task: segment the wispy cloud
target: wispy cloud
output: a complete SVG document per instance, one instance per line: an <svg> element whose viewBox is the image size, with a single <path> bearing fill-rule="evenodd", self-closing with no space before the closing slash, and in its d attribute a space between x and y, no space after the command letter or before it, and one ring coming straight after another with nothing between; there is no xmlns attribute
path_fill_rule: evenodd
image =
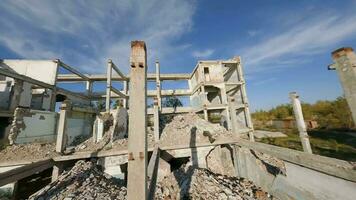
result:
<svg viewBox="0 0 356 200"><path fill-rule="evenodd" d="M214 53L214 50L212 49L207 49L203 50L197 50L192 52L192 56L196 58L206 58L210 56Z"/></svg>
<svg viewBox="0 0 356 200"><path fill-rule="evenodd" d="M260 31L254 30L249 30L248 32L247 30L247 34L251 37L252 37L256 36L259 32Z"/></svg>
<svg viewBox="0 0 356 200"><path fill-rule="evenodd" d="M195 11L195 3L187 0L181 1L176 0L168 1L132 1L128 0L120 1L109 0L104 3L97 1L86 1L82 0L74 1L47 1L43 0L23 1L14 0L0 3L0 23L2 27L0 31L0 45L5 46L23 58L47 59L58 58L62 59L69 64L73 64L90 73L104 71L106 60L111 57L121 68L127 68L128 62L130 41L135 39L146 40L149 52L149 61L153 62L156 57L162 59L169 52L174 54L177 49L184 48L184 44L179 46L172 44L190 30L193 25L192 17Z"/></svg>
<svg viewBox="0 0 356 200"><path fill-rule="evenodd" d="M242 54L246 64L248 66L247 70L250 72L269 70L274 67L289 66L299 64L304 61L298 57L302 56L307 59L311 56L318 54L323 53L330 48L335 48L339 43L348 39L356 34L356 14L348 14L346 18L342 15L329 16L325 14L321 14L319 17L301 22L300 21L290 25L289 29L285 31L281 31L276 34L264 39L257 43L250 46L244 50Z"/></svg>

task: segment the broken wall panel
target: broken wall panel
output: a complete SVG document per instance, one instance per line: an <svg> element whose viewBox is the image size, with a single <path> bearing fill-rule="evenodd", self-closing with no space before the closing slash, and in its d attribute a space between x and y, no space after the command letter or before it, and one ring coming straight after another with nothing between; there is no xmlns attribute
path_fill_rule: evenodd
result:
<svg viewBox="0 0 356 200"><path fill-rule="evenodd" d="M54 112L45 111L37 110L33 110L21 108L17 108L14 116L14 120L11 126L10 132L9 139L12 138L16 144L20 144L31 143L35 142L38 143L48 143L55 142L56 136L56 126L58 114Z"/></svg>
<svg viewBox="0 0 356 200"><path fill-rule="evenodd" d="M75 111L71 111L70 114L67 119L66 131L67 141L67 145L71 145L79 137L84 137L84 138L89 136L92 135L92 130L95 119L92 113L79 112Z"/></svg>

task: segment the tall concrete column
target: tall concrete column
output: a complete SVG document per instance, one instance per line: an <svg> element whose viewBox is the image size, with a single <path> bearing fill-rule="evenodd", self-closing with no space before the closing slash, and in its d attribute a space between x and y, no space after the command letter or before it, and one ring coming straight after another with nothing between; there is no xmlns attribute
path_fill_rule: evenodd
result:
<svg viewBox="0 0 356 200"><path fill-rule="evenodd" d="M129 128L128 151L128 200L142 200L147 198L147 140L146 129L147 125L146 118L147 92L146 88L147 70L147 63L146 46L143 41L131 41L131 51L130 64L131 68L130 77L130 97L129 106L130 110L129 119Z"/></svg>
<svg viewBox="0 0 356 200"><path fill-rule="evenodd" d="M304 152L311 153L312 153L312 151L305 123L302 111L301 103L300 102L299 97L296 92L292 92L289 94L293 107L293 109L297 125L301 141Z"/></svg>
<svg viewBox="0 0 356 200"><path fill-rule="evenodd" d="M107 76L106 93L106 102L105 104L106 112L109 112L110 111L110 107L111 91L111 86L112 70L112 61L110 60L108 61L107 70Z"/></svg>
<svg viewBox="0 0 356 200"><path fill-rule="evenodd" d="M352 115L355 125L356 123L356 55L352 48L348 47L344 47L346 48L341 48L333 52L332 51L332 56L334 63L335 64L330 65L329 68L331 70L335 70L339 73L338 74L344 93L346 99L352 113Z"/></svg>
<svg viewBox="0 0 356 200"><path fill-rule="evenodd" d="M156 89L158 102L159 110L161 110L162 103L161 100L161 88L160 73L160 64L158 60L156 62Z"/></svg>
<svg viewBox="0 0 356 200"><path fill-rule="evenodd" d="M128 93L128 81L124 81L123 83L123 87L124 93L126 96ZM124 108L127 108L127 98L124 98L123 100L123 104Z"/></svg>

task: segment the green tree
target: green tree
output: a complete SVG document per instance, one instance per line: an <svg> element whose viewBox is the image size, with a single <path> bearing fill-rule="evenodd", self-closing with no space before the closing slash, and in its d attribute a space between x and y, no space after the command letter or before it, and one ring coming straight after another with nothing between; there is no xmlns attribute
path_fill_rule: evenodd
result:
<svg viewBox="0 0 356 200"><path fill-rule="evenodd" d="M183 106L182 102L176 97L174 96L170 96L172 97L166 97L162 103L163 107L171 107L175 108L178 107Z"/></svg>

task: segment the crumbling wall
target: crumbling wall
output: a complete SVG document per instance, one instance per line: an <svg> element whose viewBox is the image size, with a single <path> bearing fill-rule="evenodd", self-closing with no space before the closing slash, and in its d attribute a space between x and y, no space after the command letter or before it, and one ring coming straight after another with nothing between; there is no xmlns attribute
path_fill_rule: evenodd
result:
<svg viewBox="0 0 356 200"><path fill-rule="evenodd" d="M36 142L41 143L50 143L55 141L56 137L56 133L57 113L53 112L36 110L33 110L25 108L16 108L14 114L14 118L12 123L10 126L10 130L8 138L10 144L20 144Z"/></svg>

